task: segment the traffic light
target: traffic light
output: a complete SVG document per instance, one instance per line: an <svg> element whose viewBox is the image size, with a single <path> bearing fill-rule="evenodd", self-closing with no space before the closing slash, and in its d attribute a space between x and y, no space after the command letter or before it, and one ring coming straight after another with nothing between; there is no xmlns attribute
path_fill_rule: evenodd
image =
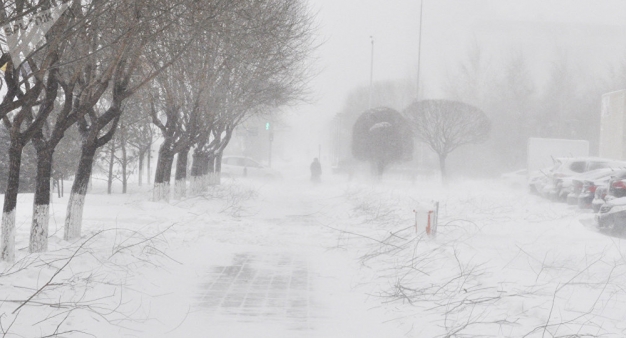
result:
<svg viewBox="0 0 626 338"><path fill-rule="evenodd" d="M270 130L270 122L266 122L265 128L266 130Z"/></svg>

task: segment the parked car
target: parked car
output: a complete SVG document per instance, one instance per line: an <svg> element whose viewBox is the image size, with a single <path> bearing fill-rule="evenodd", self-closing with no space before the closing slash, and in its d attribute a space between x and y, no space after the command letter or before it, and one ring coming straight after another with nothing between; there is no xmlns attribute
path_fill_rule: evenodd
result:
<svg viewBox="0 0 626 338"><path fill-rule="evenodd" d="M610 230L614 232L623 232L626 227L626 197L609 200L601 206L599 212L595 216L598 228Z"/></svg>
<svg viewBox="0 0 626 338"><path fill-rule="evenodd" d="M600 185L596 188L594 195L594 197L591 203L591 207L594 213L597 213L600 209L603 204L606 203L606 198L608 191L608 181L606 184Z"/></svg>
<svg viewBox="0 0 626 338"><path fill-rule="evenodd" d="M599 212L601 207L606 203L611 200L618 199L626 196L626 169L618 171L614 174L604 183L598 186L595 193L594 198L592 202L592 208L594 212Z"/></svg>
<svg viewBox="0 0 626 338"><path fill-rule="evenodd" d="M571 177L575 175L603 168L622 168L626 167L626 162L612 160L603 158L587 157L581 157L579 158L561 158L555 159L555 163L561 163L549 173L551 180L542 190L543 195L553 200L562 201L566 201L569 188L572 182Z"/></svg>
<svg viewBox="0 0 626 338"><path fill-rule="evenodd" d="M265 166L250 158L239 156L223 156L222 161L221 172L223 177L245 177L267 179L279 179L283 177L279 172L271 168Z"/></svg>
<svg viewBox="0 0 626 338"><path fill-rule="evenodd" d="M599 184L605 183L613 176L621 172L618 168L602 168L571 176L571 177L563 179L563 182L568 181L572 181L563 188L564 193L567 193L567 203L571 205L575 205L579 204L579 199L584 191L585 195L584 203L586 201L590 205L595 193L596 183Z"/></svg>
<svg viewBox="0 0 626 338"><path fill-rule="evenodd" d="M578 197L578 204L579 208L584 209L592 208L596 213L599 209L600 205L594 208L593 204L595 199L598 198L598 202L602 201L603 203L607 193L609 181L614 177L620 177L626 173L626 169L610 170L603 169L594 177L587 177L582 183L582 187L581 192Z"/></svg>

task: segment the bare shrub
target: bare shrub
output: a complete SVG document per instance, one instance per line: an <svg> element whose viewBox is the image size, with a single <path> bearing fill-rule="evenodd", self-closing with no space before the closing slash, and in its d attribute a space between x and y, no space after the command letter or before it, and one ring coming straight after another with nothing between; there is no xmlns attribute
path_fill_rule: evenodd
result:
<svg viewBox="0 0 626 338"><path fill-rule="evenodd" d="M448 199L440 210L438 234L435 240L415 231L412 218L407 217L416 201L407 192L368 188L351 187L345 195L353 210L344 224L331 226L334 231L340 231L341 247L358 251L363 273L377 284L367 293L379 298L383 304L392 304L395 311L402 309L396 320L417 327L429 326L430 337L481 337L490 336L513 337L618 337L626 333L618 325L622 320L621 304L626 300L626 261L620 244L580 253L552 248L538 250L532 247L519 246L505 249L515 257L507 265L497 261L497 257L485 256L480 247L471 247L473 237L486 236L496 227L509 222L518 223L511 201L467 196ZM540 211L536 215L521 216L527 223L550 222L563 218L561 211ZM508 266L518 261L518 266Z"/></svg>
<svg viewBox="0 0 626 338"><path fill-rule="evenodd" d="M149 229L136 230L115 228L95 232L88 238L73 245L43 254L31 254L6 267L0 274L0 285L12 285L0 303L0 333L4 336L33 336L36 331L37 336L46 337L100 336L99 332L88 332L89 321L104 322L122 329L130 322L142 322L149 319L149 304L143 302L144 295L137 291L132 279L140 275L143 268L163 268L165 260L175 261L165 253L167 247L166 232L175 225L171 225L160 231L149 235ZM75 327L74 322L79 322L81 327Z"/></svg>

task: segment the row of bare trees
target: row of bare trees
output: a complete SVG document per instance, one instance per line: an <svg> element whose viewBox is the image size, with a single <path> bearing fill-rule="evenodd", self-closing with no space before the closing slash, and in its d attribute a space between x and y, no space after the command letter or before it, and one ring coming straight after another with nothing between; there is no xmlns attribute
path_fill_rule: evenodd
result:
<svg viewBox="0 0 626 338"><path fill-rule="evenodd" d="M8 177L3 209L0 260L13 261L15 254L15 220L22 151L30 141L36 150L37 170L29 252L38 252L47 250L49 211L53 163L63 151L58 149L71 127L80 133L80 153L67 209L64 232L65 241L80 238L85 197L97 151L116 139L109 147L119 144L124 162L129 164L125 147L133 146L144 155L154 139L145 122L150 120L160 131L163 139L155 176L155 200L168 199L173 158L177 153L177 195L184 196L187 154L194 148L192 177L202 180L212 171L219 171L219 158L236 125L253 114L267 113L276 107L302 98L307 72L305 60L310 49L311 23L306 7L298 0L238 2L223 0L110 0L96 1L74 0L17 0L3 5L0 11L0 24L9 26L52 8L67 7L38 44L19 59L3 43L0 64L5 69L2 83L4 96L0 105L0 116L10 136ZM32 34L21 34L22 39L32 38Z"/></svg>
<svg viewBox="0 0 626 338"><path fill-rule="evenodd" d="M278 106L296 101L303 96L308 69L303 66L311 47L310 41L311 23L306 17L306 7L296 1L271 1L237 4L235 9L236 15L228 15L220 23L230 28L225 32L205 32L196 38L179 61L160 75L151 85L146 96L150 102L151 118L164 140L159 149L154 184L154 200L166 200L170 198L170 175L175 169L174 197L179 199L187 194L187 180L191 181L194 194L204 190L209 183L218 184L222 153L232 136L235 127L250 116L269 113ZM187 179L189 157L191 150L191 177ZM176 167L172 166L176 155Z"/></svg>

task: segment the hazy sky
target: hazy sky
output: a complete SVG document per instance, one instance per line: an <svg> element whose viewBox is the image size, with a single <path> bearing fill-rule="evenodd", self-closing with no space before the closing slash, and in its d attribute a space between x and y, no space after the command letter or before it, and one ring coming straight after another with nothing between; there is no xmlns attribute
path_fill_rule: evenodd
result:
<svg viewBox="0 0 626 338"><path fill-rule="evenodd" d="M514 50L524 52L537 73L548 67L555 52L565 53L574 63L587 62L600 72L605 71L605 62L622 56L626 39L626 1L618 0L424 0L421 62L422 86L427 88L425 96L437 96L439 85L446 73L457 67L469 45L475 41L485 48L493 61ZM324 136L319 131L332 116L341 110L347 94L352 88L368 85L370 73L370 35L374 37L374 81L409 78L415 80L417 68L420 0L310 0L310 6L317 15L318 37L321 44L317 53L319 74L313 81L311 86L316 100L312 105L303 105L296 108L298 114L290 118L299 135L306 138L311 144L324 143Z"/></svg>

